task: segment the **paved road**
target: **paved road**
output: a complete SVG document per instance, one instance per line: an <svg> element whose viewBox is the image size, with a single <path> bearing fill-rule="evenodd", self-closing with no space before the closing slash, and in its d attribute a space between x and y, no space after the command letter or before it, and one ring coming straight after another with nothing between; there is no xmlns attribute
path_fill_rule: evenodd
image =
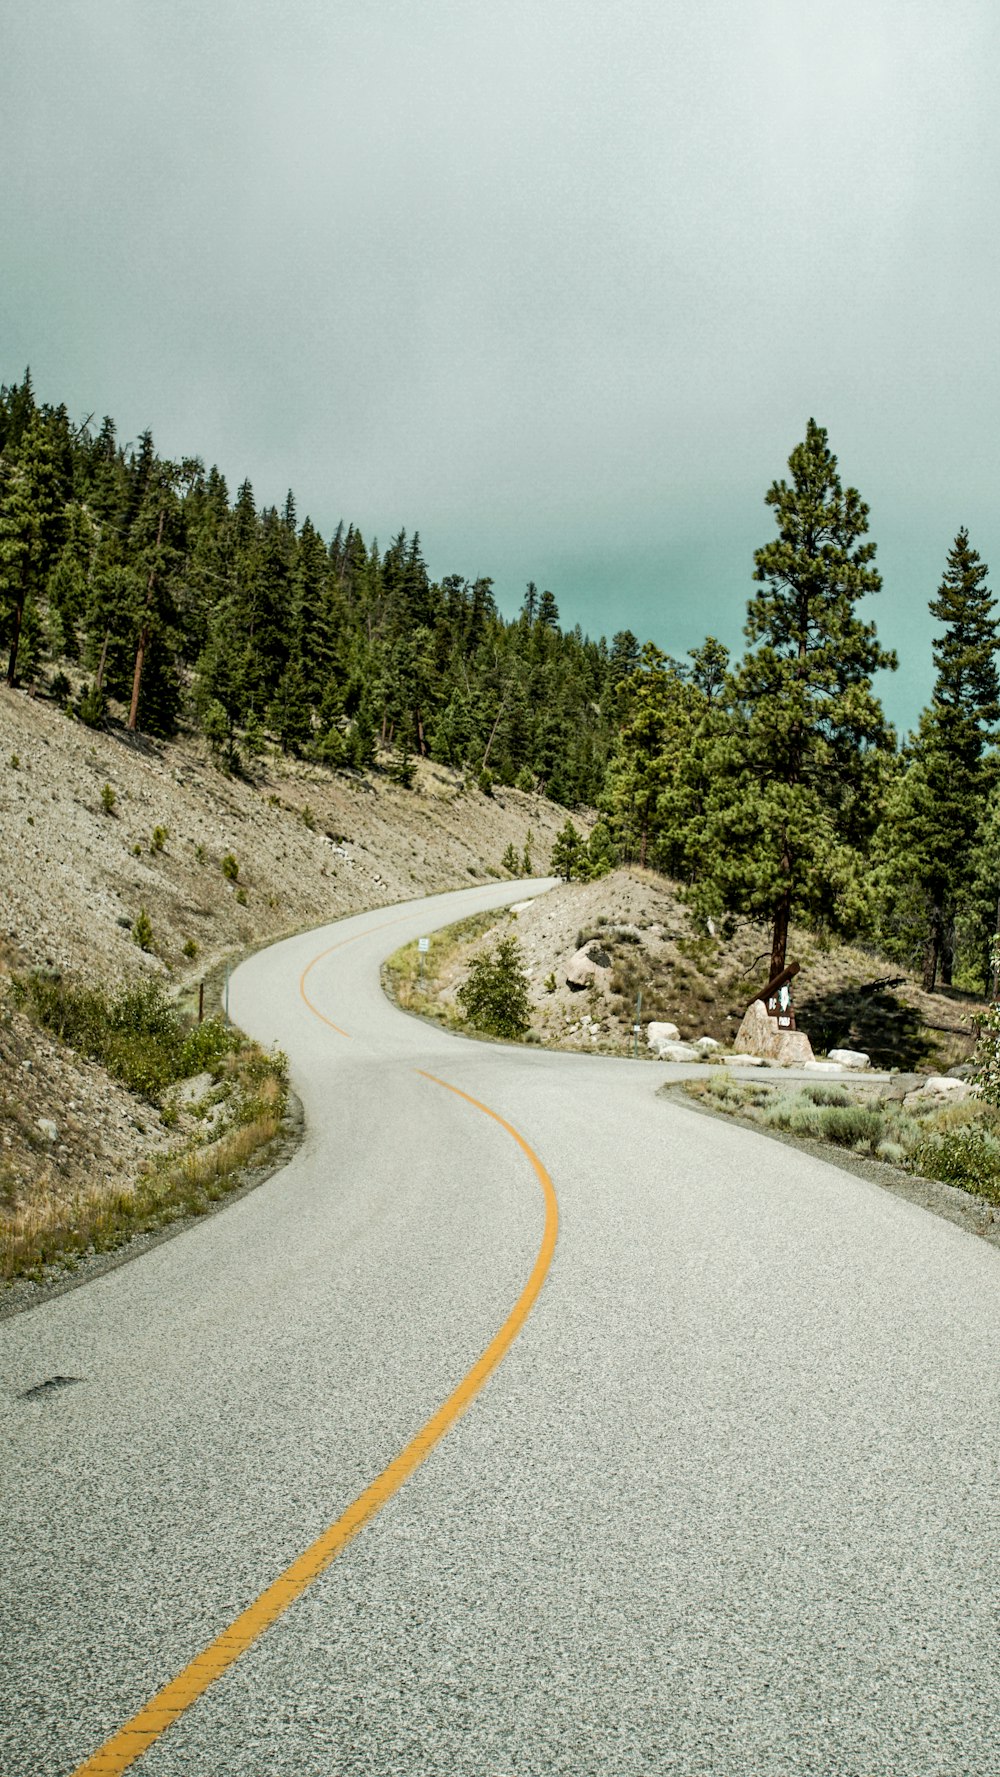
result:
<svg viewBox="0 0 1000 1777"><path fill-rule="evenodd" d="M522 1332L469 1411L325 1573L138 1761L141 1777L550 1776L661 1777L992 1777L1000 1772L1000 1410L1000 1256L961 1231L855 1177L655 1096L660 1067L465 1042L398 1014L378 991L376 961L408 936L524 890L506 886L374 913L284 943L246 963L233 979L233 1009L247 1028L289 1050L310 1133L292 1165L255 1193L144 1257L0 1328L5 1439L3 1697L0 1767L6 1777L64 1777L219 1633L380 1473L468 1372L524 1288L543 1238L546 1202L527 1155L500 1124L416 1070L444 1079L506 1118L550 1170L562 1219L554 1264ZM83 1380L27 1402L19 1392L56 1373Z"/></svg>

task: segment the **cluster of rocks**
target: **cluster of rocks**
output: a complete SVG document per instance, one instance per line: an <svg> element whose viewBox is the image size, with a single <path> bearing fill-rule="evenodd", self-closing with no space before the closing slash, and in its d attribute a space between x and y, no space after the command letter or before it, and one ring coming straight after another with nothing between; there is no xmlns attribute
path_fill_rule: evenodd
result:
<svg viewBox="0 0 1000 1777"><path fill-rule="evenodd" d="M669 1021L651 1021L647 1027L646 1038L648 1048L658 1059L670 1062L693 1062L704 1061L721 1052L722 1045L709 1036L701 1036L690 1044L681 1040L678 1027Z"/></svg>

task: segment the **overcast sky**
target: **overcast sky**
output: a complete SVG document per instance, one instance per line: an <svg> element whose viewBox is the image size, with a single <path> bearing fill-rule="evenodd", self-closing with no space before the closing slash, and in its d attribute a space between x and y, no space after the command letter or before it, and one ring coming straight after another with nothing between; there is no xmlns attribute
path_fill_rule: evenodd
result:
<svg viewBox="0 0 1000 1777"><path fill-rule="evenodd" d="M885 589L870 609L902 669L881 687L891 717L908 727L932 686L930 599L960 524L1000 579L998 502L998 10L986 0L684 0L493 0L253 0L155 4L150 0L0 0L0 381L12 382L30 361L39 397L117 419L123 441L149 426L161 452L216 460L234 488L248 474L260 503L281 502L288 486L325 535L342 515L385 543L398 528L419 529L432 573L491 574L502 610L514 612L529 578L555 592L564 622L606 635L626 626L680 655L710 632L739 647L755 548L774 534L763 498L813 414L827 429L843 475L868 501Z"/></svg>

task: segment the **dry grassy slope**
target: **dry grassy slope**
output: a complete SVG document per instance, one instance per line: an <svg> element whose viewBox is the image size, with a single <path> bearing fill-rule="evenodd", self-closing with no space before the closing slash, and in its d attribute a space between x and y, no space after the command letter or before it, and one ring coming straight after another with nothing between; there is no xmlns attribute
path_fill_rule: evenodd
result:
<svg viewBox="0 0 1000 1777"><path fill-rule="evenodd" d="M405 791L380 778L336 774L269 756L250 783L221 775L198 742L156 744L83 728L42 699L0 692L0 975L14 967L48 967L107 986L144 974L158 974L172 990L189 988L225 956L294 929L414 895L472 884L497 874L508 841L521 852L530 828L535 869L544 870L565 811L535 796L501 788L490 800L443 768L421 764L414 790ZM47 1182L58 1193L93 1178L132 1178L149 1152L169 1141L157 1115L89 1064L81 1064L7 1005L0 983L0 1206ZM155 950L147 956L132 942L131 927L143 905L152 920ZM39 1116L56 1122L61 1140L50 1144L36 1126ZM240 862L237 882L226 880L220 864L228 852ZM168 830L164 850L151 853L150 838L158 825ZM113 815L101 806L105 783L116 793ZM199 947L193 960L182 953L187 940Z"/></svg>
<svg viewBox="0 0 1000 1777"><path fill-rule="evenodd" d="M573 1048L620 1050L629 1044L638 991L642 991L641 1020L669 1019L687 1039L707 1035L731 1044L749 997L766 981L771 936L763 927L744 923L732 938L713 938L694 924L677 887L650 873L620 870L594 883L569 883L523 909L516 917L516 930L531 974L536 1028L543 1042ZM926 996L913 979L891 989L871 992L870 983L902 972L883 958L852 946L821 942L815 935L798 928L792 934L789 956L802 964L795 988L797 1018L818 1052L834 1047L865 1048L877 1065L934 1070L968 1059L974 1040L973 1020L982 1003L957 991ZM601 986L576 993L565 984L566 967L577 948L594 938L611 958L612 970ZM490 947L488 934L463 947L450 962L441 983L445 998L452 999L474 950Z"/></svg>

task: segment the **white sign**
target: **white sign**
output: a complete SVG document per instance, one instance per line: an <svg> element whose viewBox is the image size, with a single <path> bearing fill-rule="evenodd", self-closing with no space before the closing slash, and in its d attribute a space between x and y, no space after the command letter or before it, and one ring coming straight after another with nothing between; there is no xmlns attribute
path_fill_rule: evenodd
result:
<svg viewBox="0 0 1000 1777"><path fill-rule="evenodd" d="M429 937L420 937L418 940L418 951L421 953L428 953L430 946L430 941Z"/></svg>

